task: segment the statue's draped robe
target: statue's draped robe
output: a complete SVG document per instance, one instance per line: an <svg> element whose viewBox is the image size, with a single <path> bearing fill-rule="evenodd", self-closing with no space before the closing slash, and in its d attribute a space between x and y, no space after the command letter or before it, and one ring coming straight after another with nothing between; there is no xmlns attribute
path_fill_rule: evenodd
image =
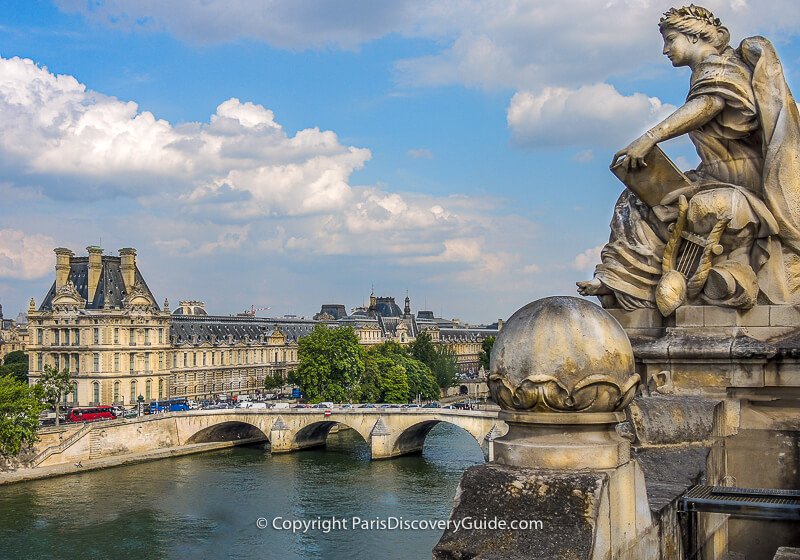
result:
<svg viewBox="0 0 800 560"><path fill-rule="evenodd" d="M667 227L676 215L674 203L679 194L693 195L714 189L734 189L743 195L751 207L747 214L753 217L755 239L745 258L758 277L759 302L778 304L798 301L800 294L800 118L797 107L785 81L780 63L772 45L765 38L753 37L743 41L738 51L728 48L722 54L710 56L693 70L687 101L702 95L716 95L725 101L725 108L709 122L689 134L702 163L696 171L686 173L694 184L684 193L675 193L655 208L650 208L628 190L623 191L614 209L609 243L603 248L595 276L615 293L618 305L627 309L654 306L656 286L661 276L664 245L669 235ZM737 219L733 209L727 217Z"/></svg>

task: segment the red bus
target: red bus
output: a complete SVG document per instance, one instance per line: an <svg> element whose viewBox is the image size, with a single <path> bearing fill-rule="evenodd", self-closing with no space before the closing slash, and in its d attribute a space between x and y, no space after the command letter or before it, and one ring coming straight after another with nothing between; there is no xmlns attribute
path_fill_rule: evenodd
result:
<svg viewBox="0 0 800 560"><path fill-rule="evenodd" d="M116 416L113 411L111 406L99 406L95 407L90 407L72 408L67 417L68 422L90 422L99 420L116 419Z"/></svg>

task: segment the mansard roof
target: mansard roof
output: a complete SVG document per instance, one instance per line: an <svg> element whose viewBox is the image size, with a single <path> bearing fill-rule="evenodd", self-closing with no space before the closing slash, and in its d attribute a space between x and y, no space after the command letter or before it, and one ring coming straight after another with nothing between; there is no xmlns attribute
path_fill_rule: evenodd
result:
<svg viewBox="0 0 800 560"><path fill-rule="evenodd" d="M288 342L296 342L300 338L310 333L318 322L300 319L229 316L171 315L170 337L175 344L188 343L200 343L217 341L225 343L230 335L235 343L244 340L258 341L261 336L270 337L277 329L284 334Z"/></svg>
<svg viewBox="0 0 800 560"><path fill-rule="evenodd" d="M89 257L71 257L70 262L70 269L67 280L72 283L80 297L86 301L85 310L98 310L106 308L124 308L124 298L128 295L125 289L121 268L121 258L114 256L101 256L101 269L97 288L92 301L88 301L88 267ZM135 269L134 286L139 286L150 301L154 310L160 310L156 300L139 270L136 266ZM39 311L52 311L52 303L56 293L55 280L39 307Z"/></svg>
<svg viewBox="0 0 800 560"><path fill-rule="evenodd" d="M482 341L489 336L496 336L500 333L497 329L479 328L466 328L462 327L444 328L439 327L439 332L440 340L444 342L477 342Z"/></svg>

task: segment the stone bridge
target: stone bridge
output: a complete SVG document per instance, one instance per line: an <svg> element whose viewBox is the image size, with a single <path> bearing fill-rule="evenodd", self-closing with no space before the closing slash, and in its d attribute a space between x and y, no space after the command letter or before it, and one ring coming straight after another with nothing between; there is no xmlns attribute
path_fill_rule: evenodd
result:
<svg viewBox="0 0 800 560"><path fill-rule="evenodd" d="M344 409L334 408L329 411L321 409L239 409L203 410L151 415L133 419L98 422L47 430L37 450L38 454L31 462L31 466L46 466L175 448L183 448L216 442L246 443L264 441L269 442L272 453L282 453L323 446L333 426L345 426L357 432L369 446L372 459L384 459L422 451L426 436L437 423L444 422L460 427L472 436L480 446L486 457L490 457L492 440L506 433L507 425L496 417L498 412L426 409Z"/></svg>

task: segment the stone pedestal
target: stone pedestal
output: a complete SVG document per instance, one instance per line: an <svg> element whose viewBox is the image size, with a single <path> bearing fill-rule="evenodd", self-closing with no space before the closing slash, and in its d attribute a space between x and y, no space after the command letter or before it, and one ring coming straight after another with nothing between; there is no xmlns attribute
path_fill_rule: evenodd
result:
<svg viewBox="0 0 800 560"><path fill-rule="evenodd" d="M502 411L498 417L509 425L509 432L504 436L494 440L494 459L496 463L511 466L522 466L552 469L612 469L628 461L630 457L630 443L618 435L614 427L626 418L621 412L598 413L531 413Z"/></svg>

